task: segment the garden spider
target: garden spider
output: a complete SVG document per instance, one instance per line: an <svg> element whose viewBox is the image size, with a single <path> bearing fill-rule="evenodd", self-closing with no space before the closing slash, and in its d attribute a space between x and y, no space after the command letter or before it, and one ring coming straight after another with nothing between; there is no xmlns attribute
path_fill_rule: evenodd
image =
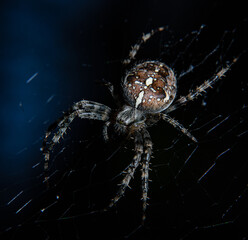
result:
<svg viewBox="0 0 248 240"><path fill-rule="evenodd" d="M125 191L134 175L136 169L140 166L141 170L143 211L142 220L143 224L146 217L146 212L148 196L149 168L152 151L152 143L150 135L146 129L161 119L164 120L183 133L193 141L197 143L196 138L183 126L176 120L170 117L168 113L173 111L190 101L194 100L203 93L221 78L223 77L230 68L232 64L236 62L237 58L234 58L232 62L228 64L202 84L189 92L187 96L182 96L175 100L177 89L177 81L174 73L172 69L163 63L158 61L144 61L138 64L134 64L132 68L126 72L121 84L125 103L117 109L112 109L103 104L86 100L82 100L73 104L73 105L64 115L48 128L44 138L42 150L45 162L44 167L45 172L47 172L50 153L66 132L69 126L76 117L83 119L93 119L105 121L103 128L103 136L106 141L109 139L109 130L113 131L118 135L122 135L134 140L134 148L135 154L132 161L123 172L123 178L116 194L106 209L108 209L115 205L124 195ZM123 65L127 66L133 61L142 44L149 40L156 32L160 32L165 29L162 27L143 35L141 39L131 48L128 58L123 61ZM114 99L117 98L112 84L106 83ZM51 136L52 132L58 128L58 130ZM46 182L49 177L45 177ZM49 137L52 139L48 142Z"/></svg>

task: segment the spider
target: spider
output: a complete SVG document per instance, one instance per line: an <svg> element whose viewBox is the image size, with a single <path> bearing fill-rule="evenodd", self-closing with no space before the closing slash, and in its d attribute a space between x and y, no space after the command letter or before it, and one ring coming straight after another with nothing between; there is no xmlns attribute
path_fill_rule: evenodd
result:
<svg viewBox="0 0 248 240"><path fill-rule="evenodd" d="M48 128L44 138L43 145L41 149L44 156L44 171L47 172L50 155L54 147L63 137L72 121L77 117L84 119L92 119L104 121L103 130L103 137L107 142L109 139L109 131L112 130L115 134L124 136L134 141L134 156L132 161L123 172L123 178L119 185L118 191L106 209L112 208L123 196L126 190L137 168L141 167L142 197L142 207L143 211L142 218L142 223L144 223L146 216L146 211L148 204L148 198L149 168L153 145L150 135L147 128L153 125L160 120L164 120L180 131L195 143L197 143L197 139L181 124L176 120L170 117L168 114L189 102L194 100L208 89L212 88L213 84L223 77L230 68L232 64L236 62L237 58L234 58L232 62L224 67L210 78L205 81L199 86L189 92L186 96L182 96L175 100L177 91L177 80L174 71L168 66L162 62L156 61L145 61L133 65L126 73L121 82L121 88L123 92L123 97L124 103L118 109L112 109L103 104L92 101L84 100L74 103L70 109L60 118ZM142 44L148 41L155 33L163 31L165 27L160 27L142 36L140 40L132 47L127 58L122 62L124 66L130 65L134 60ZM106 83L114 99L117 100L113 85L110 83ZM57 128L57 130L51 137L51 135ZM47 175L44 181L48 181Z"/></svg>

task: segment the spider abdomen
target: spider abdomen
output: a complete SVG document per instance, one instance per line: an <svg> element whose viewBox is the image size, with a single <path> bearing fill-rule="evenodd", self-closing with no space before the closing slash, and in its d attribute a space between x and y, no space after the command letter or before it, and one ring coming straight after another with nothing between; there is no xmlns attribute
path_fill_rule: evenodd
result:
<svg viewBox="0 0 248 240"><path fill-rule="evenodd" d="M166 109L173 101L175 97L176 93L176 80L173 70L163 63L154 61L147 61L137 65L130 70L125 77L123 83L124 94L128 103L133 107L138 109L142 111L151 112L160 112Z"/></svg>

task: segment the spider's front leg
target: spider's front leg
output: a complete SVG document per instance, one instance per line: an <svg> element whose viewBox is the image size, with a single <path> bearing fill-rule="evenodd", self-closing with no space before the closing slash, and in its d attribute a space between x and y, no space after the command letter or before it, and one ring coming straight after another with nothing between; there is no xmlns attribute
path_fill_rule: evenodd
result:
<svg viewBox="0 0 248 240"><path fill-rule="evenodd" d="M143 210L142 223L143 225L146 218L146 212L148 196L148 188L149 176L149 172L150 168L149 168L152 151L152 143L151 138L149 132L145 129L144 128L142 135L143 133L144 148L144 152L142 164L141 169L142 188L142 192Z"/></svg>
<svg viewBox="0 0 248 240"><path fill-rule="evenodd" d="M63 117L58 119L58 120L49 127L45 135L45 137L43 141L43 145L41 149L43 153L45 162L44 167L45 173L48 169L48 162L50 158L50 154L54 147L56 145L66 132L69 126L76 117L87 119L92 119L106 121L110 118L109 117L111 110L110 108L102 104L95 102L84 100L83 100L74 104L69 111L65 113ZM53 136L49 142L48 141L49 138L52 133L57 127L59 129L58 130ZM47 177L45 177L45 182L47 179Z"/></svg>
<svg viewBox="0 0 248 240"><path fill-rule="evenodd" d="M124 196L126 188L129 187L130 180L134 177L134 174L141 161L141 159L143 152L143 142L141 133L137 131L134 134L135 154L133 160L126 169L123 173L124 177L120 184L119 183L119 188L116 195L111 201L108 207L109 208L111 208L113 206Z"/></svg>

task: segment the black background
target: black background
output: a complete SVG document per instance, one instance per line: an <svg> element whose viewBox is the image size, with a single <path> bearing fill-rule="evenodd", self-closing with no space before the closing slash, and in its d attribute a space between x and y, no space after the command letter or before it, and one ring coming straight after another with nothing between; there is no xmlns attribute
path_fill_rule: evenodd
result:
<svg viewBox="0 0 248 240"><path fill-rule="evenodd" d="M50 172L54 173L49 189L42 182L43 167L41 154L39 150L44 133L48 126L76 101L87 99L100 102L114 108L114 104L107 90L101 83L103 79L118 84L124 71L120 63L127 55L130 48L143 33L160 26L169 26L170 31L154 37L143 49L138 58L160 59L169 65L176 53L171 52L171 59L166 59L164 43L178 39L205 24L206 31L201 34L201 49L189 49L189 59L185 58L175 69L178 74L194 57L205 53L219 42L224 31L236 29L233 39L235 43L227 58L230 59L247 48L247 23L245 3L221 1L164 1L160 0L142 1L64 1L23 1L1 1L1 95L1 163L0 177L1 183L1 239L20 239L24 236L28 239L87 239L97 237L112 239L132 238L137 239L201 239L213 237L229 237L233 239L248 239L248 233L246 225L247 220L246 169L247 125L247 110L241 110L247 103L247 54L242 56L222 83L207 96L207 107L202 107L201 100L172 115L187 127L194 122L192 128L199 141L199 146L193 144L165 124L158 125L150 131L154 142L154 157L152 161L150 200L145 227L140 227L141 212L139 175L132 185L133 190L128 192L123 200L111 211L104 213L98 210L106 206L116 190L116 185L120 179L116 177L132 158L131 143L111 157L109 157L121 143L105 144L101 137L101 123L93 121L75 121L70 132L56 152L65 147L66 150L55 156ZM181 94L186 94L189 88L202 82L208 75L206 69L193 75L194 79L186 79L179 89ZM215 161L217 166L198 184L198 179ZM229 115L229 118L217 130L206 134L209 129ZM184 163L197 146L188 166L182 169ZM230 148L228 155L223 158L217 156ZM179 140L170 150L165 150L174 140ZM212 124L198 129L212 119ZM215 122L213 118L222 115ZM181 168L183 172L176 178Z"/></svg>

